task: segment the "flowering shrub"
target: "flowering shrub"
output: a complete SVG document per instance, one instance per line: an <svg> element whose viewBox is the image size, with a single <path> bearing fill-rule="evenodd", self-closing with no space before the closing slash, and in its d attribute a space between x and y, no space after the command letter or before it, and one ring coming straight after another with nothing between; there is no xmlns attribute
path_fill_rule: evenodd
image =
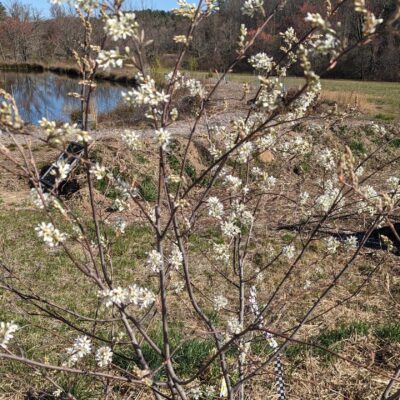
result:
<svg viewBox="0 0 400 400"><path fill-rule="evenodd" d="M133 13L122 11L122 0L111 2L70 0L85 27L85 38L75 56L82 73L81 92L71 94L81 100L83 127L67 124L60 126L43 118L40 122L45 144L62 147L71 140L82 143L85 149L81 164L85 171L91 213L82 217L53 189L50 194L42 189L33 157L24 157L22 164L1 144L0 153L20 168L33 184L32 195L34 203L47 218L36 227L37 236L55 251L64 252L74 267L94 290L79 294L90 310L86 316L78 315L66 305L46 301L46 294L30 294L6 279L1 286L64 326L60 333L69 344L58 358L42 361L30 357L17 346L25 328L4 320L0 326L0 358L18 361L39 370L44 369L65 374L90 376L103 393L132 397L142 389L156 398L181 399L250 398L257 377L275 363L276 376L268 379L280 400L285 398L282 362L284 351L293 341L298 341L302 329L333 290L341 278L351 267L374 228L388 222L400 202L398 177L388 178L389 192L381 192L365 184L362 165L358 165L350 150L342 151L312 143L313 126L308 126L305 136L295 133L297 124L306 119L321 90L320 78L313 69L313 57L327 57L326 69L333 68L342 55L351 50L340 39L340 25L334 21L335 12L345 1L333 5L328 1L325 15L308 14L305 20L309 25L309 32L300 39L292 27L278 35L282 38L281 59L274 59L263 52L250 57L249 62L258 74L259 85L251 104L245 104L246 111L226 126L207 124L206 141L210 158L209 165L190 181L185 176L189 152L198 133L199 121L206 116L207 106L226 75L241 60L247 56L257 37L263 33L279 8L286 4L282 1L268 14L261 0L246 0L241 8L242 14L260 25L249 38L247 26L242 25L238 36L237 57L211 88L180 73L182 61L199 24L218 9L218 0L200 1L198 5L179 0L174 14L188 19L189 31L172 39L181 47L175 68L166 77L166 88L158 88L145 63L146 38ZM97 68L118 68L128 64L137 68L137 85L122 93L124 101L134 107L145 107L145 116L152 127L151 143L133 130L124 130L121 139L128 154L146 145L152 148L157 158L158 178L156 202L146 203L134 185L113 167L90 158L91 135L88 131L89 104L96 87L95 78ZM108 216L99 211L94 196L94 184L105 179L115 192L113 212L120 213L133 206L140 210L139 222L151 231L151 247L128 279L119 269L116 246L108 232ZM291 302L293 279L307 292L317 274L308 270L310 248L327 223L350 211L371 218L370 228L362 239L351 235L342 240L331 232L324 240L323 259L337 257L339 268L323 284L323 288L305 302L296 319L280 321ZM181 87L202 100L190 128L180 139L185 143L184 154L176 171L171 172L167 160L174 138L171 127L178 117L171 100ZM271 171L260 159L266 151L282 159L285 166L308 157L320 175L314 180L311 193L303 190L295 192L281 170ZM299 232L283 242L271 240L261 243L263 231L271 229L269 222L282 199L293 206L290 211L302 221ZM4 134L15 143L22 155L27 154L17 138L31 135L21 120L12 97L3 92L0 114ZM194 338L202 339L202 348L212 347L198 364L183 374L176 353ZM108 50L91 44L91 20L101 14L106 36L116 44L129 40L133 46ZM363 1L354 1L356 9L365 16L362 44L376 35L376 27L383 22L368 10ZM304 72L304 85L289 99L282 80L296 63ZM216 233L207 238L206 251L199 254L193 241L204 226ZM56 374L48 377L57 394L74 398L67 387L59 387ZM119 235L124 235L132 222L119 218L111 226ZM69 164L58 163L55 167L57 182L67 179ZM264 354L257 353L257 345L262 340L270 346ZM197 278L211 265L211 272L206 283ZM334 111L324 117L333 121L342 117ZM178 344L173 337L177 326L181 330ZM256 249L263 251L263 259L258 262ZM369 129L382 131L374 125Z"/></svg>

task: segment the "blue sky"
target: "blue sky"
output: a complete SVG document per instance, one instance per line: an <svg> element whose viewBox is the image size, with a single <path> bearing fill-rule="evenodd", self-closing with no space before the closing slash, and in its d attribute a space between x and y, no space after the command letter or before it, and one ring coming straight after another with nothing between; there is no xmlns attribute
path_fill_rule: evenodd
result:
<svg viewBox="0 0 400 400"><path fill-rule="evenodd" d="M143 2L146 6L146 8L169 10L176 6L176 0L127 0L127 3L140 6ZM48 15L49 4L48 0L22 0L23 3L31 5L36 8L42 11L44 15ZM8 3L5 0L4 3Z"/></svg>

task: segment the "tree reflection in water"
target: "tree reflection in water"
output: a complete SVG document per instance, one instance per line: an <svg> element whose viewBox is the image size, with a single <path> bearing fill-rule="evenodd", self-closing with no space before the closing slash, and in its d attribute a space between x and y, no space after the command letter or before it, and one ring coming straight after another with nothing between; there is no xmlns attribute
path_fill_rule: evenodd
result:
<svg viewBox="0 0 400 400"><path fill-rule="evenodd" d="M79 109L80 105L79 100L69 96L68 93L73 92L79 92L78 80L64 76L54 74L49 72L41 73L21 73L2 71L0 73L0 87L13 94L20 112L22 118L27 122L36 125L41 118L45 117L51 120L69 122L72 111ZM94 97L95 103L95 108L98 113L112 111L120 101L121 97L121 86L112 84L108 82L98 82Z"/></svg>

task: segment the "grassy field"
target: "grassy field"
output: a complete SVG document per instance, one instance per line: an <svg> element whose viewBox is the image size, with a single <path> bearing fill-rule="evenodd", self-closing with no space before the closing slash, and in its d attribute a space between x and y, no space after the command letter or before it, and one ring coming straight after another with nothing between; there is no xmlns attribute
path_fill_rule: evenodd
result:
<svg viewBox="0 0 400 400"><path fill-rule="evenodd" d="M341 98L357 101L367 106L367 110L370 117L386 121L396 120L400 119L400 83L394 82L382 82L364 81L346 80L322 79L323 94L328 93L327 97L340 102ZM243 82L254 82L256 78L251 74L230 74L228 79ZM304 78L288 77L284 83L289 87L296 87L304 83ZM344 92L348 96L343 96Z"/></svg>

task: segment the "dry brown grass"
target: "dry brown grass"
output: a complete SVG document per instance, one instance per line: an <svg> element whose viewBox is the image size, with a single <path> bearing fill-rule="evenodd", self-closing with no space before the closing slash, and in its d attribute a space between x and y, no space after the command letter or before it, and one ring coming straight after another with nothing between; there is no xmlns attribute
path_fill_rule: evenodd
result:
<svg viewBox="0 0 400 400"><path fill-rule="evenodd" d="M354 108L364 114L372 114L377 112L377 108L370 97L370 96L364 93L351 91L352 92L340 91L323 90L321 94L321 100L331 102L335 102L341 108L345 108L349 107Z"/></svg>

